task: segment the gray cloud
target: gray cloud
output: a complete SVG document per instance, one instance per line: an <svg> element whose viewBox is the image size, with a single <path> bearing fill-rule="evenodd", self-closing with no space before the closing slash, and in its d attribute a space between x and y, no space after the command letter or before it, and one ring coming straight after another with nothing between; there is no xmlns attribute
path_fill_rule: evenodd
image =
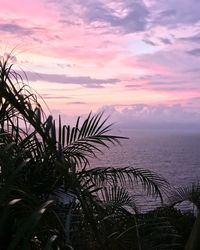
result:
<svg viewBox="0 0 200 250"><path fill-rule="evenodd" d="M42 98L45 99L70 99L70 97L64 96L52 96L48 94L41 94Z"/></svg>
<svg viewBox="0 0 200 250"><path fill-rule="evenodd" d="M157 86L166 86L166 85L170 86L175 85L173 86L178 86L185 83L185 81L175 81L177 82L173 81L174 79L170 81L169 80L167 81L162 80L158 81L152 81L148 82L148 85Z"/></svg>
<svg viewBox="0 0 200 250"><path fill-rule="evenodd" d="M138 84L129 84L124 86L127 88L135 88L136 89L143 88L143 86Z"/></svg>
<svg viewBox="0 0 200 250"><path fill-rule="evenodd" d="M101 84L91 84L93 85L89 84L85 84L84 87L89 88L99 88L97 89L102 88L103 88L105 87Z"/></svg>
<svg viewBox="0 0 200 250"><path fill-rule="evenodd" d="M173 19L174 20L176 16L177 13L176 10L172 9L167 9L169 10L164 10L159 12L158 17L154 19L154 25L160 23L161 25L165 25L170 23L172 21L169 19Z"/></svg>
<svg viewBox="0 0 200 250"><path fill-rule="evenodd" d="M52 1L52 0L48 2L55 3L58 7L62 17L62 23L64 19L65 20L72 23L75 21L69 19L75 16L76 24L78 19L80 24L82 20L90 25L94 25L95 28L113 28L112 30L116 32L120 32L129 33L142 31L146 30L149 16L149 12L147 7L142 0L134 0L136 1L128 0L120 1L116 2L121 6L121 12L118 13L115 9L113 9L101 1L97 0L96 1L90 0L83 1L81 0L75 0L69 4L68 2L62 0L58 1L56 0ZM124 15L122 12L127 13ZM65 17L67 13L67 18Z"/></svg>
<svg viewBox="0 0 200 250"><path fill-rule="evenodd" d="M130 33L135 32L147 30L146 29L148 21L149 13L148 9L145 5L142 0L140 1L124 1L125 3L123 8L127 10L127 14L124 16L116 16L113 12L112 10L104 9L97 10L98 12L98 16L97 14L96 16L97 12L95 14L91 8L91 10L89 14L90 21L97 21L104 22L108 24L112 27L117 27L126 33Z"/></svg>
<svg viewBox="0 0 200 250"><path fill-rule="evenodd" d="M200 17L199 13L200 5L200 1L196 0L177 0L157 1L135 0L113 0L109 1L103 0L76 0L72 1L58 0L45 0L49 3L54 4L57 8L61 17L61 23L67 23L70 25L81 25L84 23L88 24L87 28L93 28L97 29L100 28L100 32L132 33L137 32L146 32L157 26L164 26L170 28L178 27L182 25L187 26L198 24ZM170 40L163 40L162 43L170 44Z"/></svg>
<svg viewBox="0 0 200 250"><path fill-rule="evenodd" d="M170 39L166 38L159 38L161 42L165 44L170 45L172 44L172 41Z"/></svg>
<svg viewBox="0 0 200 250"><path fill-rule="evenodd" d="M172 9L166 9L168 10L161 11L159 14L159 15L161 18L165 18L174 17L176 14L177 13L176 10Z"/></svg>
<svg viewBox="0 0 200 250"><path fill-rule="evenodd" d="M157 17L153 22L159 25L163 25L171 27L175 27L181 25L192 25L197 24L200 20L200 16L199 12L200 6L200 1L196 0L189 0L191 1L185 0L170 0L166 1L159 1L159 2L155 4L154 9L155 7L159 11L159 15Z"/></svg>
<svg viewBox="0 0 200 250"><path fill-rule="evenodd" d="M7 32L13 34L28 35L32 34L33 33L32 29L29 29L17 24L13 23L1 23L0 26L0 31Z"/></svg>
<svg viewBox="0 0 200 250"><path fill-rule="evenodd" d="M184 72L200 73L200 67L198 68L199 67L195 67L190 69L189 69Z"/></svg>
<svg viewBox="0 0 200 250"><path fill-rule="evenodd" d="M120 82L120 80L112 78L108 79L100 79L92 78L89 76L69 76L62 74L53 74L41 73L37 73L28 71L26 72L25 72L27 77L29 81L42 81L58 83L65 84L77 84L82 85L86 87L101 87L105 84L115 84L119 82Z"/></svg>
<svg viewBox="0 0 200 250"><path fill-rule="evenodd" d="M187 51L188 54L199 57L200 55L200 48L195 48L197 49L193 49L189 51Z"/></svg>
<svg viewBox="0 0 200 250"><path fill-rule="evenodd" d="M196 34L192 36L187 37L183 37L179 38L179 40L189 42L199 43L200 41L200 33L199 33L197 34Z"/></svg>
<svg viewBox="0 0 200 250"><path fill-rule="evenodd" d="M153 46L157 46L158 45L154 42L148 39L143 39L143 43L144 42L149 45Z"/></svg>
<svg viewBox="0 0 200 250"><path fill-rule="evenodd" d="M84 105L88 103L80 101L79 101L76 101L72 102L67 102L67 104L78 105Z"/></svg>

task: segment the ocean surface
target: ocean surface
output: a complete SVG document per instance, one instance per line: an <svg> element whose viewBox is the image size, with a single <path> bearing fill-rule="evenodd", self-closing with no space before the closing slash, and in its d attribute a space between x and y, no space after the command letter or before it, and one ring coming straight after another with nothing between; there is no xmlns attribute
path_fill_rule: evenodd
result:
<svg viewBox="0 0 200 250"><path fill-rule="evenodd" d="M98 159L92 159L90 162L92 167L121 167L130 166L138 168L150 169L167 179L171 185L175 187L187 185L193 181L200 179L200 132L184 131L179 131L147 130L123 130L115 132L117 135L129 137L129 140L121 140L121 145L113 146L111 144L109 149L103 148L103 154L98 154ZM153 205L154 201L150 201L149 206Z"/></svg>

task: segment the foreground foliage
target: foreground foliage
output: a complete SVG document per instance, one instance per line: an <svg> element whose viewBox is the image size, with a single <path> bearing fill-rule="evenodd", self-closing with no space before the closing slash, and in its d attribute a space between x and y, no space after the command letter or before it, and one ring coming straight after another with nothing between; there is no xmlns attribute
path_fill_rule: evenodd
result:
<svg viewBox="0 0 200 250"><path fill-rule="evenodd" d="M168 183L162 178L149 170L137 169L130 167L112 168L92 168L89 164L89 158L94 156L104 148L108 148L112 145L118 144L122 137L116 136L110 133L111 126L101 113L95 115L89 114L87 118L82 122L79 116L75 125L71 127L62 123L60 116L57 123L52 116L46 116L35 94L23 80L21 76L13 70L8 59L1 59L0 64L0 243L1 249L18 249L22 250L35 249L117 249L180 249L180 239L176 227L171 223L167 216L160 216L156 214L144 216L138 214L139 210L134 194L134 187L139 184L145 194L162 199L162 194L168 187Z"/></svg>

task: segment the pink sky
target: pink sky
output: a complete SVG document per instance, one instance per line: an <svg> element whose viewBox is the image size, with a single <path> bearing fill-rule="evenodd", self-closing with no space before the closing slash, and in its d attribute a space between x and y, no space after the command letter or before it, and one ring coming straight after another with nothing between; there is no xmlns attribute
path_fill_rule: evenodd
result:
<svg viewBox="0 0 200 250"><path fill-rule="evenodd" d="M113 1L103 0L33 0L19 0L13 1L1 0L0 25L0 54L3 55L13 50L17 71L21 68L27 73L31 86L40 93L48 105L53 114L62 113L64 117L85 114L91 111L96 111L104 109L109 113L113 113L113 117L118 121L125 119L130 124L136 121L158 121L158 123L167 121L187 123L189 121L200 124L200 45L200 1L192 0L170 0L166 1L146 0L117 0Z"/></svg>

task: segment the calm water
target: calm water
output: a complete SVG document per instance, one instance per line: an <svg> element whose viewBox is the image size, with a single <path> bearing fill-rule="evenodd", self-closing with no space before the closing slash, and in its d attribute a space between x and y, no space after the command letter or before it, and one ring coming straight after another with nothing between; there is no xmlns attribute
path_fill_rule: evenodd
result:
<svg viewBox="0 0 200 250"><path fill-rule="evenodd" d="M130 130L126 130L120 133L119 135L128 136L130 140L123 140L120 146L111 147L109 150L105 149L103 155L99 155L99 159L91 160L92 166L130 166L142 168L147 168L156 172L165 178L174 186L179 186L184 185L200 177L200 133L165 131L148 131Z"/></svg>

